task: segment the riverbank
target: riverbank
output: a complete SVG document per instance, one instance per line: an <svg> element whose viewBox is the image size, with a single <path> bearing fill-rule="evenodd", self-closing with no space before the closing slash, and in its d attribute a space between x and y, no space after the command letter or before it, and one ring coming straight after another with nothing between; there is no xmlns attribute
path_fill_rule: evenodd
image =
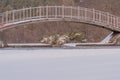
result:
<svg viewBox="0 0 120 80"><path fill-rule="evenodd" d="M97 43L67 43L60 46L56 46L48 44L38 43L8 43L6 47L3 47L6 48L79 48L86 47L93 48L102 47L100 48L104 47L108 48L106 47L114 47L112 48L117 47L119 48L120 46L119 45L115 45L112 43L107 44ZM3 49L3 48L2 48L2 49Z"/></svg>

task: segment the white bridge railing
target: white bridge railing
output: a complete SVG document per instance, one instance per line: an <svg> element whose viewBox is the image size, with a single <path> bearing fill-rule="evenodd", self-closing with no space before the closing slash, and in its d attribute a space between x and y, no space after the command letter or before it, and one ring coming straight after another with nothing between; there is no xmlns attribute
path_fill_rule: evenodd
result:
<svg viewBox="0 0 120 80"><path fill-rule="evenodd" d="M81 22L89 23L101 26L108 28L112 30L120 31L120 18L107 12L104 12L93 9L85 8L81 7L77 6L79 7L67 6L40 6L38 7L34 7L26 8L15 10L3 12L0 17L0 25L4 26L5 24L9 24L9 23L11 24L29 21L36 20L45 20L43 19L48 20L46 19L51 20L58 20L62 19L66 20L70 21L69 20Z"/></svg>

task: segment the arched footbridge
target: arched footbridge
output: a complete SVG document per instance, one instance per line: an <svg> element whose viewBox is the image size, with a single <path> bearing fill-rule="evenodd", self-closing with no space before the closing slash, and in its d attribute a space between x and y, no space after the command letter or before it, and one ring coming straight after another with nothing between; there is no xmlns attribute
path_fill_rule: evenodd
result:
<svg viewBox="0 0 120 80"><path fill-rule="evenodd" d="M120 18L107 12L100 11L98 10L92 9L81 7L77 6L79 7L67 6L41 6L37 7L32 7L26 8L15 10L7 11L0 14L0 30L2 30L10 28L16 25L23 24L31 22L39 21L43 22L44 20L44 22L49 21L68 21L77 22L88 23L88 24L100 26L111 30L114 31L120 32Z"/></svg>

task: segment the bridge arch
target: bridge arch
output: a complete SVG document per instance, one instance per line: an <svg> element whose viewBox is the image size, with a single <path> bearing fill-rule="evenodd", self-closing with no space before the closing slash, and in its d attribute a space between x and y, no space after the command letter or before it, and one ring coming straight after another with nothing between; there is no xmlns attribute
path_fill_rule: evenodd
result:
<svg viewBox="0 0 120 80"><path fill-rule="evenodd" d="M79 7L67 6L40 6L38 7L34 7L26 8L15 10L8 11L1 13L0 25L0 30L2 30L10 28L19 24L24 24L26 23L40 21L40 22L53 21L68 21L79 22L86 23L99 26L115 31L120 32L120 18L107 12L103 12L98 10L92 9L81 7L77 6Z"/></svg>

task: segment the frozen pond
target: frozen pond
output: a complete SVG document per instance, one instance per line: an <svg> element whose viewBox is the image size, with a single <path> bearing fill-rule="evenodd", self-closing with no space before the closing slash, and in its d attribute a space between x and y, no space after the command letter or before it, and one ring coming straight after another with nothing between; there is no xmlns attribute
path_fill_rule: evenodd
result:
<svg viewBox="0 0 120 80"><path fill-rule="evenodd" d="M3 50L0 50L0 80L120 80L120 49L19 49L21 50L15 49L7 49Z"/></svg>

